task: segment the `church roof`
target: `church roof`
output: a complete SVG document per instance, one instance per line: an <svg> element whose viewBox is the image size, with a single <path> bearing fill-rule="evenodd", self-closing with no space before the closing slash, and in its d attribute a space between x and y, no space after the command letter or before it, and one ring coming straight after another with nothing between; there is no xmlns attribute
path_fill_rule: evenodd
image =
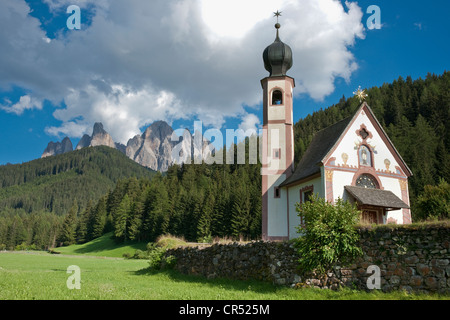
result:
<svg viewBox="0 0 450 320"><path fill-rule="evenodd" d="M277 31L275 41L264 50L263 55L264 65L266 70L270 73L270 77L285 76L287 72L293 65L293 57L292 50L289 45L286 44L281 41L279 35L279 30L281 26L278 22L275 26ZM276 13L277 16L280 13Z"/></svg>
<svg viewBox="0 0 450 320"><path fill-rule="evenodd" d="M279 187L283 187L288 186L302 180L320 173L320 168L338 143L360 111L363 107L373 119L374 125L379 128L381 134L385 137L387 142L407 175L412 175L412 173L390 140L370 108L365 101L363 102L354 115L338 122L316 133L308 148L300 161L293 174L282 183Z"/></svg>
<svg viewBox="0 0 450 320"><path fill-rule="evenodd" d="M320 173L320 164L323 159L337 142L344 131L353 118L354 117L349 117L316 133L313 139L293 174L279 186L282 187L311 176L317 173Z"/></svg>
<svg viewBox="0 0 450 320"><path fill-rule="evenodd" d="M399 198L392 192L387 190L373 189L355 186L345 186L345 190L351 194L360 205L367 205L387 208L391 210L397 210L403 208L409 209L409 206Z"/></svg>

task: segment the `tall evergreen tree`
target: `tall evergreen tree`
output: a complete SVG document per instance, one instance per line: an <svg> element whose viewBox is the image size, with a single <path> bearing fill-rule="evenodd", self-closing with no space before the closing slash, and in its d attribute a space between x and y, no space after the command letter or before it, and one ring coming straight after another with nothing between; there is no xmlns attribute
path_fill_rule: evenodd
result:
<svg viewBox="0 0 450 320"><path fill-rule="evenodd" d="M78 220L78 222L76 230L76 242L79 243L84 243L88 241L89 241L89 231L88 225L91 219L92 212L93 208L93 202L89 201L86 207L81 214Z"/></svg>
<svg viewBox="0 0 450 320"><path fill-rule="evenodd" d="M128 240L129 238L127 222L129 218L131 205L129 196L126 194L120 203L118 209L117 207L116 213L114 217L114 238L124 241Z"/></svg>
<svg viewBox="0 0 450 320"><path fill-rule="evenodd" d="M65 218L58 241L63 243L64 247L75 243L76 241L76 234L77 220L78 206L75 202L71 208L70 208L69 212Z"/></svg>
<svg viewBox="0 0 450 320"><path fill-rule="evenodd" d="M94 239L99 237L103 235L105 230L107 214L106 205L106 197L102 197L93 211L90 220L91 228L89 236L90 239Z"/></svg>

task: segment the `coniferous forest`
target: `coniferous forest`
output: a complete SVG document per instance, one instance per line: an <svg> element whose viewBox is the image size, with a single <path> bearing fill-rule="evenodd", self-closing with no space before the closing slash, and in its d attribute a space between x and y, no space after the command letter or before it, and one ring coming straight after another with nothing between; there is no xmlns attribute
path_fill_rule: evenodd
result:
<svg viewBox="0 0 450 320"><path fill-rule="evenodd" d="M11 249L33 245L39 249L58 244L84 243L110 231L118 241L152 241L162 234L171 234L184 237L190 241L207 241L214 237L243 237L256 240L261 235L261 186L260 165L241 164L226 165L189 164L172 166L166 174L141 175L136 173L116 164L114 171L108 162L98 163L95 172L100 174L94 178L100 185L111 171L122 172L123 176L113 175L117 181L113 184L104 184L103 188L87 184L83 187L67 184L91 166L88 160L82 169L78 168L71 159L71 154L66 154L67 160L63 166L52 162L58 159L42 159L32 169L26 166L0 166L0 247ZM432 206L436 206L439 218L448 218L449 205L450 157L450 72L445 72L441 75L428 74L425 79L399 78L392 83L368 89L367 101L399 152L414 174L409 181L410 198L414 222L427 219ZM297 122L294 127L295 141L295 158L298 163L312 139L314 133L354 114L360 103L358 98L342 98L337 104L316 112ZM56 179L56 189L43 189L51 179ZM439 200L431 199L433 195L439 194Z"/></svg>

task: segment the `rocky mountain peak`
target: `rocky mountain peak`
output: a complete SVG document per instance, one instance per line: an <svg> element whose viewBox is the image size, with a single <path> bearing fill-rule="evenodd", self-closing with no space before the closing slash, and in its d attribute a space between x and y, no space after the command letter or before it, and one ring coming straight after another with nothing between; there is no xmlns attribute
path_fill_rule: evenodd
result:
<svg viewBox="0 0 450 320"><path fill-rule="evenodd" d="M93 130L93 134L92 134L93 136L102 134L106 134L108 133L104 130L103 125L102 123L98 123L98 122L94 124Z"/></svg>
<svg viewBox="0 0 450 320"><path fill-rule="evenodd" d="M146 129L143 135L143 138L148 139L158 139L162 141L168 137L170 138L174 130L164 121L159 121L155 122Z"/></svg>
<svg viewBox="0 0 450 320"><path fill-rule="evenodd" d="M115 143L110 135L104 128L102 123L98 122L93 125L92 137L86 134L82 137L77 145L76 150L88 147L101 146L106 146L117 149L128 156L129 158L142 165L156 171L166 172L175 162L172 154L175 147L182 142L182 153L191 154L197 154L194 144L201 144L204 149L208 142L204 138L202 142L194 141L194 137L187 129L179 140L172 141L173 128L166 121L156 121L148 127L141 135L137 135L129 140L126 146L119 143ZM43 156L49 156L58 154L64 150L64 152L72 151L73 147L69 138L65 138L61 143L55 144L52 141L44 152ZM195 134L201 136L201 131Z"/></svg>
<svg viewBox="0 0 450 320"><path fill-rule="evenodd" d="M61 141L63 142L50 142L47 147L44 151L41 157L42 158L53 156L73 151L73 146L71 141L70 138L66 137Z"/></svg>
<svg viewBox="0 0 450 320"><path fill-rule="evenodd" d="M87 147L102 146L107 146L112 148L116 148L116 145L111 136L104 129L102 123L95 123L93 129L92 136L87 135L85 134L79 142L76 148L76 150Z"/></svg>

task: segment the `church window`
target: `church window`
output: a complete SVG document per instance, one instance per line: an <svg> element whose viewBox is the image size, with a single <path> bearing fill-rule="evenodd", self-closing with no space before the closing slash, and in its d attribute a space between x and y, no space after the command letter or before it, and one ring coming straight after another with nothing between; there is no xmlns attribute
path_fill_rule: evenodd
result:
<svg viewBox="0 0 450 320"><path fill-rule="evenodd" d="M280 188L275 187L274 190L274 198L280 198Z"/></svg>
<svg viewBox="0 0 450 320"><path fill-rule="evenodd" d="M369 135L368 131L364 128L359 132L359 133L361 137L365 140Z"/></svg>
<svg viewBox="0 0 450 320"><path fill-rule="evenodd" d="M311 202L313 194L312 190L309 190L303 193L304 200L303 198L303 200L304 204L306 202Z"/></svg>
<svg viewBox="0 0 450 320"><path fill-rule="evenodd" d="M372 133L369 131L368 130L364 124L362 124L360 128L357 131L356 129L356 134L364 140L371 138L372 138Z"/></svg>
<svg viewBox="0 0 450 320"><path fill-rule="evenodd" d="M372 166L372 158L370 149L367 146L363 145L359 148L359 157L360 165L363 166Z"/></svg>
<svg viewBox="0 0 450 320"><path fill-rule="evenodd" d="M274 90L272 94L272 105L282 105L283 103L283 93L279 90Z"/></svg>
<svg viewBox="0 0 450 320"><path fill-rule="evenodd" d="M377 189L377 183L375 179L371 176L366 174L362 174L356 181L356 186L358 186L371 189Z"/></svg>
<svg viewBox="0 0 450 320"><path fill-rule="evenodd" d="M273 159L281 159L281 150L279 147L278 149L274 149L273 152Z"/></svg>
<svg viewBox="0 0 450 320"><path fill-rule="evenodd" d="M313 197L314 188L311 184L311 186L308 186L300 190L300 203L311 202Z"/></svg>

